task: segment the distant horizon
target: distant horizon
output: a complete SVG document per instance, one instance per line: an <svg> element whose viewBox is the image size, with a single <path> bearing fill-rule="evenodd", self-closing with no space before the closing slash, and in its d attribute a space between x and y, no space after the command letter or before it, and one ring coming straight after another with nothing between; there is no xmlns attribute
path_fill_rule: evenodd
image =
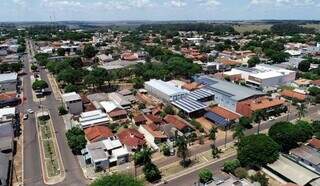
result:
<svg viewBox="0 0 320 186"><path fill-rule="evenodd" d="M187 20L193 21L204 20L228 20L232 21L241 20L320 20L320 0L226 0L89 0L3 0L0 4L0 22L56 22L73 20L76 21L124 21L128 20L145 21L164 21Z"/></svg>

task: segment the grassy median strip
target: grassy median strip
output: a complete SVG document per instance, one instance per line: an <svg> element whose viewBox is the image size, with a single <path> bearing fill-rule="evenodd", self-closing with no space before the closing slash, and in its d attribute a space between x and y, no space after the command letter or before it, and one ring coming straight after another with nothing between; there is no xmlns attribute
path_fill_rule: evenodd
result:
<svg viewBox="0 0 320 186"><path fill-rule="evenodd" d="M45 166L47 173L48 177L52 177L56 176L60 174L60 170L56 149L54 143L54 139L52 138L53 134L52 135L53 131L52 128L49 123L50 119L42 116L38 118L38 126L40 130L39 130L41 133L40 138L44 153Z"/></svg>

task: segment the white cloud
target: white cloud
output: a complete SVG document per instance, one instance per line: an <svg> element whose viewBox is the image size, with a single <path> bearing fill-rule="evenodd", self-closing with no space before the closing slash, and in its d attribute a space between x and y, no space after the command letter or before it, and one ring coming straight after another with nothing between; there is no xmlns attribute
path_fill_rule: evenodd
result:
<svg viewBox="0 0 320 186"><path fill-rule="evenodd" d="M250 5L268 5L266 4L277 6L311 6L316 4L315 1L316 0L251 0L250 3Z"/></svg>
<svg viewBox="0 0 320 186"><path fill-rule="evenodd" d="M185 1L181 0L172 0L166 3L166 5L167 5L175 7L179 7L178 8L186 6L187 4Z"/></svg>
<svg viewBox="0 0 320 186"><path fill-rule="evenodd" d="M221 4L220 1L216 0L197 0L198 2L198 4L199 2L201 6L214 7L219 6Z"/></svg>
<svg viewBox="0 0 320 186"><path fill-rule="evenodd" d="M25 7L26 5L26 1L24 0L12 0L14 1L12 2L18 6Z"/></svg>

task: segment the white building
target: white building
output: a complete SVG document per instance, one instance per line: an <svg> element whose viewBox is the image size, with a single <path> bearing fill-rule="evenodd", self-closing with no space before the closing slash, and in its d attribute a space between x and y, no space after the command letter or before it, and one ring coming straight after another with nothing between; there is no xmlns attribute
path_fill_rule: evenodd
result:
<svg viewBox="0 0 320 186"><path fill-rule="evenodd" d="M224 73L224 75L231 76L237 75L241 75L241 79L245 80L247 85L250 85L255 87L259 87L264 89L270 87L277 87L294 82L296 77L296 72L282 68L265 64L258 64L260 65L256 65L256 67L252 68L243 68L245 67L234 68L230 71Z"/></svg>
<svg viewBox="0 0 320 186"><path fill-rule="evenodd" d="M17 90L17 86L18 78L17 73L7 73L5 74L0 74L0 92L8 92L15 91Z"/></svg>
<svg viewBox="0 0 320 186"><path fill-rule="evenodd" d="M1 108L0 111L0 125L1 123L5 123L12 122L16 117L16 108L14 107L10 107L6 108Z"/></svg>
<svg viewBox="0 0 320 186"><path fill-rule="evenodd" d="M112 136L105 140L92 143L86 145L86 148L82 150L82 154L84 157L87 163L91 164L94 166L95 170L103 170L113 165L119 165L128 162L129 157L129 153L127 149L123 146L119 139L115 136Z"/></svg>
<svg viewBox="0 0 320 186"><path fill-rule="evenodd" d="M145 83L145 88L148 92L150 94L154 96L163 101L168 102L174 101L183 98L187 96L188 91L184 90L173 85L170 83L159 80L153 79Z"/></svg>
<svg viewBox="0 0 320 186"><path fill-rule="evenodd" d="M75 92L70 92L72 93L67 93L62 95L63 100L69 112L69 113L77 115L83 112L83 104L80 95Z"/></svg>
<svg viewBox="0 0 320 186"><path fill-rule="evenodd" d="M81 113L79 120L80 124L82 128L86 128L97 125L103 125L109 122L109 120L108 115L100 110L95 110L93 111L85 112Z"/></svg>

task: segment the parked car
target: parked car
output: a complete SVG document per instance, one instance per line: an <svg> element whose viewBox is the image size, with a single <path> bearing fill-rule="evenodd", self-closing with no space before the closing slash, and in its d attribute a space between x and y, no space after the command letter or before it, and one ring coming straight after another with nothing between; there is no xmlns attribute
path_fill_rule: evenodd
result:
<svg viewBox="0 0 320 186"><path fill-rule="evenodd" d="M29 109L26 111L30 114L33 114L35 112L31 109Z"/></svg>
<svg viewBox="0 0 320 186"><path fill-rule="evenodd" d="M23 116L23 120L27 120L28 118L28 114L24 114Z"/></svg>

